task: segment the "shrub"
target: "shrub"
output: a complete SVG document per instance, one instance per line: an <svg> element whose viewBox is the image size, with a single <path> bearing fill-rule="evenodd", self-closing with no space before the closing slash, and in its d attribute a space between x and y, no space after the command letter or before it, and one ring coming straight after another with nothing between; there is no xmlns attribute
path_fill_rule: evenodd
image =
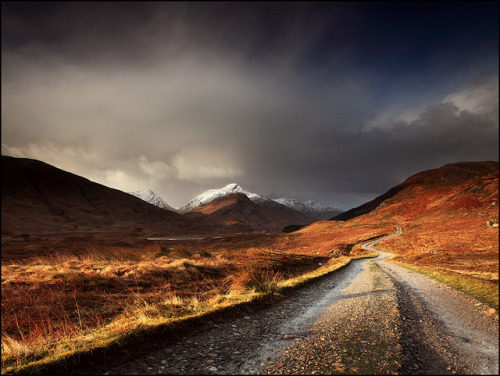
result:
<svg viewBox="0 0 500 376"><path fill-rule="evenodd" d="M168 256L173 249L174 248L161 247L157 253L156 252L155 258L163 257L164 256Z"/></svg>
<svg viewBox="0 0 500 376"><path fill-rule="evenodd" d="M237 276L232 278L232 290L250 290L259 293L272 293L276 291L278 286L278 282L282 279L281 273L266 269L260 269L254 265L250 265Z"/></svg>
<svg viewBox="0 0 500 376"><path fill-rule="evenodd" d="M203 250L199 252L200 256L207 258L209 258L213 257L212 253L206 250Z"/></svg>
<svg viewBox="0 0 500 376"><path fill-rule="evenodd" d="M189 250L185 248L177 248L172 252L171 257L176 258L191 258L192 256L192 252Z"/></svg>

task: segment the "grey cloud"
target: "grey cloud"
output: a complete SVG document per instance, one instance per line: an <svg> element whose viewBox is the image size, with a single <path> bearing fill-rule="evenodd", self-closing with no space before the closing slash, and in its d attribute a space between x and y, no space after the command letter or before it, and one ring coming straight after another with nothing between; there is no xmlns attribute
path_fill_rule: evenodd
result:
<svg viewBox="0 0 500 376"><path fill-rule="evenodd" d="M203 3L116 3L3 4L2 12L2 81L2 152L38 158L127 191L152 188L173 206L181 206L202 191L236 181L249 190L261 194L321 200L346 210L376 196L414 173L450 162L496 158L498 151L498 68L490 68L497 55L485 54L476 66L468 61L444 75L448 81L432 81L432 74L405 74L406 61L393 61L402 67L391 76L359 52L368 45L379 63L395 56L375 48L380 45L389 50L406 39L397 37L395 42L371 40L364 27L366 14L360 11L360 5L287 4ZM465 85L461 77L487 77ZM414 112L413 118L400 115L410 107Z"/></svg>

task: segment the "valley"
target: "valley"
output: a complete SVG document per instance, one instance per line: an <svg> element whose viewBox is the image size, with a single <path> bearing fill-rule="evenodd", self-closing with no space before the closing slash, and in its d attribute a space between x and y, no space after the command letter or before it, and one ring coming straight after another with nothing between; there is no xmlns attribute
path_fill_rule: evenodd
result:
<svg viewBox="0 0 500 376"><path fill-rule="evenodd" d="M85 362L94 373L221 373L282 372L373 373L498 373L498 360L476 343L481 336L475 332L438 339L432 333L458 332L464 327L484 326L497 340L498 319L498 162L461 162L417 174L370 202L327 220L316 221L275 201L261 205L242 192L226 192L183 213L157 207L139 198L97 184L37 161L2 158L2 373L50 372L73 373ZM227 338L224 331L232 331L235 324L239 337L253 342L244 348ZM177 357L195 342L202 346L188 357ZM214 345L210 356L204 349L209 337ZM133 352L139 342L149 344L139 353ZM469 323L461 322L464 311L474 319ZM412 319L425 324L410 331ZM108 369L96 367L105 355ZM320 335L327 326L338 334ZM378 310L386 313L378 316L361 314ZM202 368L181 368L186 361ZM307 355L313 347L320 355ZM376 336L388 338L381 344ZM350 310L338 304L348 302ZM235 184L228 190L241 190ZM273 327L270 334L263 329ZM290 232L281 231L290 225Z"/></svg>

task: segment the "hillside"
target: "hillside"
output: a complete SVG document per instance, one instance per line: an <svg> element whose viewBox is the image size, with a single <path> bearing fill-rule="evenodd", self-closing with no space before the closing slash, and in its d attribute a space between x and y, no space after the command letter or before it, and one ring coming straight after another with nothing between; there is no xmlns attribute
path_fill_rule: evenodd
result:
<svg viewBox="0 0 500 376"><path fill-rule="evenodd" d="M476 208L489 205L494 206L495 199L498 195L498 162L457 162L459 163L448 164L440 168L424 171L416 174L369 202L335 216L331 220L348 220L366 214L378 216L382 215L386 217L392 216L400 220L413 220L422 216L432 215L431 210L436 209L447 215L451 215L450 204L454 207L463 208L467 207L467 200L474 200L469 203ZM446 196L447 200L436 201ZM460 198L460 202L451 203ZM495 190L495 178L497 185Z"/></svg>
<svg viewBox="0 0 500 376"><path fill-rule="evenodd" d="M207 223L229 226L243 230L279 230L288 225L293 224L306 224L310 222L310 218L292 209L271 200L260 201L259 204L251 200L248 196L243 193L236 192L214 198L210 202L196 206L186 212L185 214L192 217L201 219Z"/></svg>
<svg viewBox="0 0 500 376"><path fill-rule="evenodd" d="M122 235L132 234L136 235L156 233L162 234L199 232L206 229L197 222L174 212L161 209L127 193L101 185L84 178L36 160L2 156L2 190L1 194L2 236L45 234L96 233L118 233Z"/></svg>
<svg viewBox="0 0 500 376"><path fill-rule="evenodd" d="M448 164L439 168L421 172L410 177L384 194L365 204L334 217L331 224L343 228L357 228L374 224L382 225L403 226L405 232L400 236L379 245L392 253L399 254L401 260L417 265L498 281L498 253L499 245L498 236L499 166L498 162L485 162L463 162Z"/></svg>

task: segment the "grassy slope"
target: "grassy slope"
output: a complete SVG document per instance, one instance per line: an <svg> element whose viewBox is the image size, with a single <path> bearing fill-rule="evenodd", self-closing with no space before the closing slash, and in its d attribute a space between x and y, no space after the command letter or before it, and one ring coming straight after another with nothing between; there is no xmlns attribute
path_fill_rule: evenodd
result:
<svg viewBox="0 0 500 376"><path fill-rule="evenodd" d="M233 248L209 247L201 249L178 246L173 249L158 247L136 252L128 249L95 251L85 256L61 255L57 257L33 259L20 264L2 265L2 373L32 372L47 364L62 362L76 353L81 353L108 346L159 326L172 325L180 321L199 316L233 305L241 304L295 287L345 266L354 258L374 256L360 251L353 252L350 257L343 255L332 256L325 251L333 247L346 248L344 241L355 243L362 238L361 234L344 234L336 240L331 234L321 242L317 252L305 248L304 241L310 243L312 234L298 235L282 235L270 238L261 234L261 244L272 242L286 245L288 252L271 247L249 247L248 240L239 245L233 240ZM380 229L374 229L373 234L381 235ZM254 237L252 244L260 244Z"/></svg>

